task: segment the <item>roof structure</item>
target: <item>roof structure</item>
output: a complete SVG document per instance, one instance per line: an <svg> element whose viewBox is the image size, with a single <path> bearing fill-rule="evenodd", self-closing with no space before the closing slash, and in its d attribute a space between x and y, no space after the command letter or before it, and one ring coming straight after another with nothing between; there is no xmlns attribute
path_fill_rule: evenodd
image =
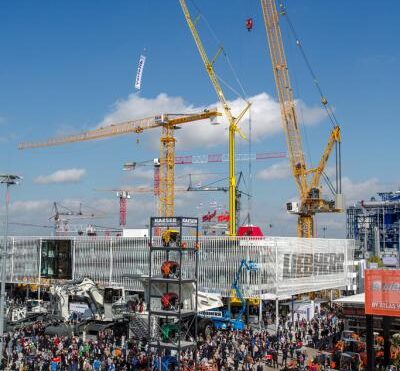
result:
<svg viewBox="0 0 400 371"><path fill-rule="evenodd" d="M334 303L343 304L363 305L365 304L365 293L361 293L359 294L353 295L340 298L333 301Z"/></svg>

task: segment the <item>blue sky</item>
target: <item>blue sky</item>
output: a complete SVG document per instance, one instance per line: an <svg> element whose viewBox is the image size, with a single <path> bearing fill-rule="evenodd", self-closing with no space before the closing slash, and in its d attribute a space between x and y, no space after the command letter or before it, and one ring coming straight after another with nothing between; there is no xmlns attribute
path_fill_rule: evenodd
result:
<svg viewBox="0 0 400 371"><path fill-rule="evenodd" d="M100 141L39 150L17 151L17 143L94 128L108 118L138 118L140 113L157 114L159 107L169 106L173 109L211 105L217 101L183 17L178 1L88 1L35 1L0 2L0 42L2 55L0 67L0 116L2 171L21 174L25 181L13 192L12 221L47 224L53 200L68 204L79 201L107 212L107 217L95 223L117 226L118 201L113 193L97 193L93 189L151 184L148 167L141 169L137 175L122 173L121 166L127 160L144 161L158 156L157 132L142 134L138 145L136 135ZM313 66L342 126L343 144L343 175L348 201L366 198L378 191L392 190L399 185L397 150L399 132L397 120L400 112L398 87L400 82L398 38L400 26L397 19L400 4L393 0L378 8L375 1L293 1L287 1L289 13ZM252 112L255 138L253 142L254 152L285 151L285 142L274 102L275 90L259 2L254 0L215 1L197 0L197 5L224 46L249 97L258 97L261 113ZM274 224L267 233L289 235L295 234L294 218L284 214L284 202L297 196L294 183L285 169L285 161L275 160L254 163L254 221L263 227ZM282 23L284 40L297 99L302 102L307 138L306 153L314 162L318 160L329 133L329 125L318 112L318 97L285 23ZM228 145L221 139L221 133L206 124L201 127L192 125L178 134L177 154L225 153ZM129 203L128 226L141 226L152 212L153 199L149 196L139 195ZM224 205L224 195L211 194L195 195L178 195L177 211L183 213L200 212L196 206L215 200ZM318 227L328 226L327 236L344 236L343 216L331 216L319 219ZM196 171L219 173L203 177L203 182L226 176L227 164L177 169L179 174ZM76 182L47 183L38 181L38 177L78 168ZM147 56L140 97L134 96L133 83L139 56L145 47ZM217 44L202 20L199 29L210 55L216 51ZM236 87L234 79L222 58L217 64L217 72ZM15 227L11 230L16 234L43 233L47 230ZM254 18L254 30L247 33L244 24L247 17ZM247 153L248 143L238 139L238 152ZM227 97L234 100L237 96L227 89ZM238 168L247 171L247 164L241 163ZM194 141L200 133L205 142ZM247 117L243 122L244 131L248 125ZM183 176L178 182L188 182Z"/></svg>

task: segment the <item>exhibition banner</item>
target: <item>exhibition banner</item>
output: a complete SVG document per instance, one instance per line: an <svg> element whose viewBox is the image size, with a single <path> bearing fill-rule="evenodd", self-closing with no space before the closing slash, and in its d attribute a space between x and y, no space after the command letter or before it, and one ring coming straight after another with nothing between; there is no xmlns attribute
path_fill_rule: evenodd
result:
<svg viewBox="0 0 400 371"><path fill-rule="evenodd" d="M365 271L365 313L367 314L385 316L400 316L400 270L387 270L369 269Z"/></svg>

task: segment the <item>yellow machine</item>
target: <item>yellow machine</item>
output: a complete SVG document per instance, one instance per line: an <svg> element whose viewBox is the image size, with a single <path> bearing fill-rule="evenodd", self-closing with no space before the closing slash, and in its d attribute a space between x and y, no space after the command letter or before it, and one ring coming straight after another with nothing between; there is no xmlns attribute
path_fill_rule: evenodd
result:
<svg viewBox="0 0 400 371"><path fill-rule="evenodd" d="M248 110L251 104L248 101L246 106L237 117L233 117L230 107L226 99L214 69L214 64L223 50L221 46L211 61L210 61L205 50L195 25L197 19L193 22L188 9L185 0L179 0L187 23L205 67L206 71L215 90L218 98L223 108L225 116L229 124L229 214L230 218L229 223L229 234L232 236L236 235L236 186L237 188L235 169L235 136L237 132L244 138L243 134L240 130L238 124Z"/></svg>
<svg viewBox="0 0 400 371"><path fill-rule="evenodd" d="M236 292L235 290L231 290L230 296L229 301L230 299L230 304L236 306L242 305L242 301L237 297ZM258 307L260 303L260 299L258 298L248 298L247 300L246 298L247 304L247 305L252 306L256 306Z"/></svg>
<svg viewBox="0 0 400 371"><path fill-rule="evenodd" d="M62 145L68 143L80 142L133 133L141 133L145 130L162 127L162 134L160 140L160 208L159 212L160 216L170 217L174 215L174 202L175 194L174 190L175 176L175 144L174 131L179 125L195 121L214 118L222 115L215 109L210 109L200 113L176 115L178 114L164 114L152 117L142 119L123 122L102 127L73 135L53 138L45 141L23 143L19 145L19 149L37 148Z"/></svg>
<svg viewBox="0 0 400 371"><path fill-rule="evenodd" d="M179 231L171 229L166 229L168 230L163 231L161 235L162 242L164 247L170 247L172 242L173 243L176 244L179 238Z"/></svg>
<svg viewBox="0 0 400 371"><path fill-rule="evenodd" d="M314 223L313 218L316 213L331 213L341 212L343 207L343 201L341 193L340 156L340 146L341 138L339 125L335 122L323 154L317 167L308 169L304 156L292 88L290 82L288 69L279 22L279 16L276 6L275 0L260 0L263 14L275 82L281 110L282 122L286 138L291 171L296 183L300 196L300 206L296 203L287 203L288 212L298 215L298 237L314 237ZM321 197L320 181L332 151L335 146L337 150L336 165L336 188L330 187L335 194L335 201L327 201ZM328 102L320 91L322 104L327 108ZM283 8L280 15L286 15Z"/></svg>

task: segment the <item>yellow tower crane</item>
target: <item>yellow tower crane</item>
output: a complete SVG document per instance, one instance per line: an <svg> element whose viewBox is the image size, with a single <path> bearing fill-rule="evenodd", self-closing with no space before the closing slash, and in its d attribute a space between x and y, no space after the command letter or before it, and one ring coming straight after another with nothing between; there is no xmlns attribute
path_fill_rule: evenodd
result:
<svg viewBox="0 0 400 371"><path fill-rule="evenodd" d="M335 201L327 201L321 197L320 180L334 146L338 145L339 152L341 138L339 125L335 124L332 130L326 147L317 167L308 169L306 165L299 128L292 88L290 82L288 69L279 22L279 16L276 5L275 0L260 0L263 14L272 65L281 112L282 121L288 149L288 156L290 161L291 171L296 183L300 196L300 205L293 203L286 204L288 211L298 215L298 237L314 237L314 227L313 216L317 213L341 212L343 205L340 182L340 153L337 162L337 176L339 180L336 189L331 188L335 194ZM327 100L322 96L322 105L327 105Z"/></svg>
<svg viewBox="0 0 400 371"><path fill-rule="evenodd" d="M187 23L205 67L206 71L215 90L219 100L222 106L227 120L229 124L229 214L230 218L229 223L229 234L232 236L236 235L236 185L235 162L235 136L237 131L243 138L244 136L239 129L238 124L249 108L251 104L248 102L246 106L238 116L237 118L232 115L231 109L226 99L214 69L214 64L223 49L220 47L213 59L210 61L205 50L195 25L197 21L193 21L187 6L185 0L179 0Z"/></svg>
<svg viewBox="0 0 400 371"><path fill-rule="evenodd" d="M215 109L210 109L200 113L184 114L164 114L152 117L118 123L102 127L73 135L52 138L44 141L32 142L27 142L19 144L19 149L37 148L62 145L68 143L80 142L133 133L140 133L148 129L162 127L162 134L160 140L160 208L159 212L160 216L174 216L174 199L175 195L174 190L175 176L174 172L175 164L175 144L174 131L179 125L191 122L207 119L211 119L222 115Z"/></svg>

